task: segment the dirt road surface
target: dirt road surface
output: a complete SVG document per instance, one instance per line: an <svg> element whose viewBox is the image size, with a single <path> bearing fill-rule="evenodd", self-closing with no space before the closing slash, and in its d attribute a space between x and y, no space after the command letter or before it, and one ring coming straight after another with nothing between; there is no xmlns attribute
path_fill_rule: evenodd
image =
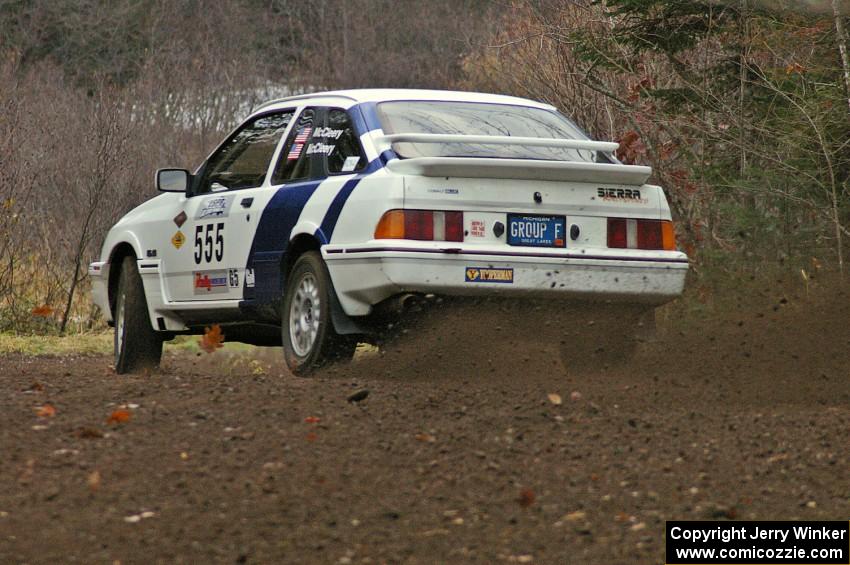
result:
<svg viewBox="0 0 850 565"><path fill-rule="evenodd" d="M106 357L2 357L0 371L0 563L662 563L665 519L847 519L850 513L850 295L834 288L810 296L767 289L756 305L749 298L730 314L674 323L660 341L645 346L635 362L625 367L578 371L528 344L519 346L491 323L473 344L454 339L470 328L470 320L455 320L445 340L329 369L308 380L287 375L274 348L256 358L224 354L169 354L159 374L115 376ZM106 423L116 410L126 410L129 420ZM49 402L56 414L36 413Z"/></svg>

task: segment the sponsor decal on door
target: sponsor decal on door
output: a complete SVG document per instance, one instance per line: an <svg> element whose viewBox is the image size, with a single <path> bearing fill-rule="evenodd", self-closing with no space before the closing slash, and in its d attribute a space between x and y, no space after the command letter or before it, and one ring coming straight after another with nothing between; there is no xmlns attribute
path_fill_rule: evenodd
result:
<svg viewBox="0 0 850 565"><path fill-rule="evenodd" d="M194 295L220 294L228 292L228 272L224 270L219 271L197 271L193 272L194 286Z"/></svg>
<svg viewBox="0 0 850 565"><path fill-rule="evenodd" d="M231 196L219 196L206 200L201 206L195 219L197 220L201 220L209 218L226 218L229 213L229 209L232 198Z"/></svg>

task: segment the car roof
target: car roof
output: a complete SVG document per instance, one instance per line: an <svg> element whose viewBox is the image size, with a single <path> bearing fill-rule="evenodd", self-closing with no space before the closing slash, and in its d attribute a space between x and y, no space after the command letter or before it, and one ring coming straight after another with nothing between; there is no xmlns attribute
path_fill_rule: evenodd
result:
<svg viewBox="0 0 850 565"><path fill-rule="evenodd" d="M342 104L346 107L357 103L399 101L434 101L471 102L514 105L534 107L550 110L556 109L551 105L527 99L504 95L473 92L441 90L413 89L352 89L312 93L277 99L264 103L252 112L265 111L279 107L291 106L293 102L297 102L321 104Z"/></svg>

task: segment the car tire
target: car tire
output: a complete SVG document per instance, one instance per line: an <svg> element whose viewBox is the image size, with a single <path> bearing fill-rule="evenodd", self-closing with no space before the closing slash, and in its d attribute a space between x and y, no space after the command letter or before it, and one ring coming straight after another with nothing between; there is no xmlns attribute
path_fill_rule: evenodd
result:
<svg viewBox="0 0 850 565"><path fill-rule="evenodd" d="M163 339L151 326L143 285L138 270L135 258L126 256L121 264L114 311L114 352L116 373L123 374L155 369L159 366L163 345Z"/></svg>
<svg viewBox="0 0 850 565"><path fill-rule="evenodd" d="M353 356L357 343L353 336L341 336L336 333L332 324L330 308L333 288L327 268L319 253L315 251L308 251L297 259L288 277L282 303L282 342L285 362L292 373L301 376L306 376L328 362L350 360Z"/></svg>

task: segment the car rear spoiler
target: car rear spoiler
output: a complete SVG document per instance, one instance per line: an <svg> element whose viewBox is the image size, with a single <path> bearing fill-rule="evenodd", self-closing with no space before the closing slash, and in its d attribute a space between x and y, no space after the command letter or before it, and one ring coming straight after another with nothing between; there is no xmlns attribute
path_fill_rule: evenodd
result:
<svg viewBox="0 0 850 565"><path fill-rule="evenodd" d="M597 162L467 157L415 157L390 160L386 166L395 173L437 177L506 178L557 181L567 181L633 185L643 185L652 173L651 167ZM382 150L396 143L467 143L491 145L524 145L608 152L614 152L620 145L616 143L585 140L495 136L424 134L403 133L380 136L376 141Z"/></svg>
<svg viewBox="0 0 850 565"><path fill-rule="evenodd" d="M402 142L411 143L464 143L490 145L518 145L561 148L608 152L617 151L619 143L585 140L526 137L470 135L408 133L383 135L378 141L390 144Z"/></svg>

